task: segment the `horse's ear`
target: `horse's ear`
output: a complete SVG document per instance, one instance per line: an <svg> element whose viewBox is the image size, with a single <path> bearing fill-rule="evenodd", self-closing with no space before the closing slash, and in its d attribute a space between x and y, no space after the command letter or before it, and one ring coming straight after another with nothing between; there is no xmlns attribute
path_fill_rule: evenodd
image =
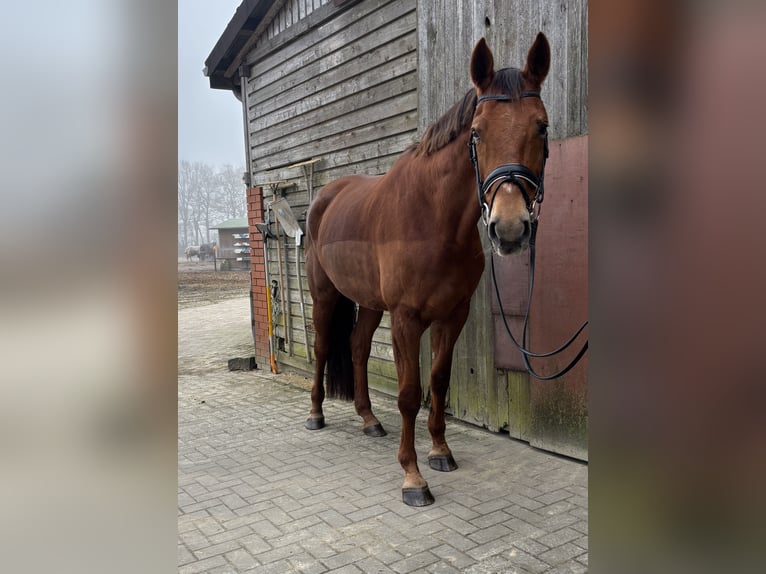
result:
<svg viewBox="0 0 766 574"><path fill-rule="evenodd" d="M550 65L550 47L546 36L540 31L536 37L528 53L526 65L522 73L530 82L538 86L542 85L548 73Z"/></svg>
<svg viewBox="0 0 766 574"><path fill-rule="evenodd" d="M470 67L471 79L478 90L483 91L487 89L491 84L495 74L494 69L494 62L492 53L483 37L477 43L473 50L470 63Z"/></svg>

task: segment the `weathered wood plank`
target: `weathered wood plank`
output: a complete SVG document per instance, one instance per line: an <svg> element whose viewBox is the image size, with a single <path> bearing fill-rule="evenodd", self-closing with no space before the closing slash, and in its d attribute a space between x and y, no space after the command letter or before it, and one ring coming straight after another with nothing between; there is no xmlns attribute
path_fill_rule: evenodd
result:
<svg viewBox="0 0 766 574"><path fill-rule="evenodd" d="M287 81L261 85L261 89L249 96L251 102L255 101L263 103L255 104L249 113L251 117L256 118L272 109L278 109L312 96L318 91L334 86L338 87L338 97L347 96L358 90L353 80L357 76L370 73L375 74L375 69L389 61L403 56L416 49L415 32L409 32L394 38L390 38L388 42L321 72L314 69L307 69ZM263 110L259 110L263 106L268 106Z"/></svg>
<svg viewBox="0 0 766 574"><path fill-rule="evenodd" d="M335 33L323 35L322 27L312 30L284 49L274 53L252 67L248 88L252 96L259 101L265 100L268 96L259 95L258 91L264 87L282 83L299 83L309 78L316 77L329 70L353 59L405 33L414 30L415 15L411 0L397 0L353 22L353 26L342 28L338 27L339 19L331 21Z"/></svg>
<svg viewBox="0 0 766 574"><path fill-rule="evenodd" d="M294 102L290 106L279 109L270 109L256 118L254 113L250 120L251 131L263 136L262 132L277 127L295 130L308 128L320 122L323 118L335 116L376 103L393 96L417 89L416 63L413 54L409 53L388 62L379 68L375 74L366 74L353 78L357 91L343 98L337 98L337 88L331 87L316 92L312 95Z"/></svg>
<svg viewBox="0 0 766 574"><path fill-rule="evenodd" d="M530 399L529 376L527 373L518 371L505 371L505 375L508 392L508 430L511 437L523 440L529 440L530 422Z"/></svg>
<svg viewBox="0 0 766 574"><path fill-rule="evenodd" d="M376 123L359 127L348 131L333 134L293 146L288 149L277 149L269 150L269 155L262 155L255 165L256 169L263 164L282 162L296 162L307 156L317 156L348 152L356 146L373 143L391 134L402 135L409 135L417 113L413 111L398 116L382 119Z"/></svg>
<svg viewBox="0 0 766 574"><path fill-rule="evenodd" d="M411 131L410 124L414 121L416 94L412 92L396 100L396 104L385 102L377 106L369 107L323 123L320 131L316 132L313 138L311 132L305 131L287 134L281 140L254 147L253 151L258 157L258 166L285 161L298 161L309 149L310 155L329 154L370 142L375 142L387 134L405 134ZM395 111L398 115L388 116L391 111ZM361 123L368 119L371 123Z"/></svg>
<svg viewBox="0 0 766 574"><path fill-rule="evenodd" d="M339 177L352 174L380 174L386 172L405 148L415 141L414 131L359 146L356 150L344 150L332 155L317 154L326 168L314 171L314 190L315 194L326 184ZM277 179L297 180L293 170L279 169L266 169L256 172L256 181L273 181ZM308 204L308 195L305 189L299 189L298 193L306 192L306 198L301 198Z"/></svg>
<svg viewBox="0 0 766 574"><path fill-rule="evenodd" d="M305 18L291 27L278 33L273 33L265 42L259 42L258 46L247 55L245 63L252 66L258 64L265 58L273 55L278 52L285 55L283 61L276 60L271 64L278 65L296 55L295 41L312 31L316 33L319 38L329 36L352 25L366 14L380 8L379 4L371 2L364 2L350 10L340 9L332 4L325 2L326 5L321 6L317 3L311 13Z"/></svg>

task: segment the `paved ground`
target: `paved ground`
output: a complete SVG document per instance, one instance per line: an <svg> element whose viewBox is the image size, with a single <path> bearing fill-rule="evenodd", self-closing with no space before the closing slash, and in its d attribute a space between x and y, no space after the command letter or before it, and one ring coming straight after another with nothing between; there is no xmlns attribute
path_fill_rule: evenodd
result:
<svg viewBox="0 0 766 574"><path fill-rule="evenodd" d="M227 358L251 356L248 298L237 298L206 306L179 310L179 476L178 561L180 573L289 572L322 573L541 573L586 572L588 562L587 465L536 450L523 443L448 419L447 437L460 469L449 474L432 471L425 460L430 442L421 410L416 443L422 470L437 501L434 505L417 510L401 503L402 472L396 458L399 440L399 416L394 400L379 396L373 397L374 410L389 433L386 438L366 438L350 403L326 401L327 428L310 432L302 427L310 405L307 391L287 378L262 371L228 372Z"/></svg>

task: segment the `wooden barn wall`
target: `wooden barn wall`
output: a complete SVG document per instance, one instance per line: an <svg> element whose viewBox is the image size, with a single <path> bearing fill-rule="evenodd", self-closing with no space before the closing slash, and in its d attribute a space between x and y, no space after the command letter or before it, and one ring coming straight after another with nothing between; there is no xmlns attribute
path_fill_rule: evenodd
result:
<svg viewBox="0 0 766 574"><path fill-rule="evenodd" d="M418 62L420 89L419 124L421 131L436 119L470 88L469 63L472 49L479 38L485 37L494 54L496 67L523 67L528 49L539 30L545 33L551 46L551 68L542 93L549 117L549 133L552 140L587 134L587 0L563 0L532 2L525 0L434 0L420 3L418 14L419 54Z"/></svg>
<svg viewBox="0 0 766 574"><path fill-rule="evenodd" d="M528 50L538 31L544 31L551 45L552 57L550 72L541 92L550 119L550 139L562 141L587 134L587 56L587 0L565 0L533 2L517 0L436 0L419 3L418 22L419 130L420 134L471 87L469 68L471 50L480 37L485 37L494 54L496 67L523 67ZM456 346L449 400L450 412L459 418L494 430L505 429L514 437L528 440L532 444L581 458L587 458L587 397L585 377L582 367L572 372L578 379L574 386L559 382L547 385L539 392L513 356L506 336L500 329L499 311L491 291L486 271L472 302L471 316ZM527 257L497 259L498 273L508 280L500 284L510 326L518 331L528 283ZM583 195L580 184L576 190L569 190L561 196L587 204L587 187ZM545 212L556 209L555 192L547 178ZM422 376L428 376L430 351L425 336L422 346ZM572 177L582 177L583 170L587 174L587 154L581 164L567 166ZM569 263L587 271L587 257L579 250L579 259ZM553 388L557 388L555 413L551 413L548 404ZM588 218L578 210L578 230L582 229ZM545 233L546 213L541 221L541 233ZM565 426L572 424L577 428L551 428L557 424ZM577 238L587 244L587 236ZM534 340L539 344L542 340L539 334Z"/></svg>
<svg viewBox="0 0 766 574"><path fill-rule="evenodd" d="M309 204L308 183L302 168L290 165L312 159L320 160L313 167L313 193L335 178L352 173L385 173L401 152L417 138L417 23L416 0L365 1L337 6L334 1L287 1L245 60L251 67L248 85L248 114L252 167L256 184L284 180L280 187L303 229ZM277 360L283 365L309 373L314 368L307 361L294 242L280 233L279 253L273 240L269 252L269 272L272 279L280 278L279 259L288 312L277 318L276 332L281 348ZM390 334L390 321L386 313L374 339L369 368L371 387L393 393L397 389ZM310 352L313 360L312 306L306 283L302 248L300 268ZM267 185L263 187L267 205L273 199Z"/></svg>

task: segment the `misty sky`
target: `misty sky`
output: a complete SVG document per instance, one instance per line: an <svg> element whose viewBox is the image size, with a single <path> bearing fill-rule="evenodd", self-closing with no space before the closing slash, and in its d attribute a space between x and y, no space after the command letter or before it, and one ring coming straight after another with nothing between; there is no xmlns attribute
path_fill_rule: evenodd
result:
<svg viewBox="0 0 766 574"><path fill-rule="evenodd" d="M199 161L215 165L230 163L236 166L245 165L241 105L231 92L226 90L214 90L209 87L209 79L202 74L204 63L218 39L233 16L242 0L179 0L178 6L178 160Z"/></svg>

